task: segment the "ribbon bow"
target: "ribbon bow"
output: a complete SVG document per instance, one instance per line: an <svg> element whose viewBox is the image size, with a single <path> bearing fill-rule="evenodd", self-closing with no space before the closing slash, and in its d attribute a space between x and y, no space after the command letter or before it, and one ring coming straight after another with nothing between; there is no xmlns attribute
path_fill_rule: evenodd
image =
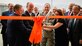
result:
<svg viewBox="0 0 82 46"><path fill-rule="evenodd" d="M34 17L33 21L34 19L34 25L29 39L30 42L36 44L41 42L42 38L42 22L45 17L41 16L37 16L39 17Z"/></svg>

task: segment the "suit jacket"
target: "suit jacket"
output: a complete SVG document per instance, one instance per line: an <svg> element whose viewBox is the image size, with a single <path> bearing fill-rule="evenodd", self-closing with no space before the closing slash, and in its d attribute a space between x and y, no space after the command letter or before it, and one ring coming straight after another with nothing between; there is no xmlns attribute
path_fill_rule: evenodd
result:
<svg viewBox="0 0 82 46"><path fill-rule="evenodd" d="M79 46L79 41L82 35L81 34L82 34L82 19L76 19L75 23L73 22L73 23L71 22L71 23L69 23L69 30L70 30L70 33L69 33L70 36L70 33L72 33L72 39L74 41L76 46ZM72 18L69 22L73 20ZM71 23L72 23L72 24ZM74 26L73 26L74 25Z"/></svg>
<svg viewBox="0 0 82 46"><path fill-rule="evenodd" d="M76 31L79 35L79 37L82 41L82 19L78 19L77 23L76 24L78 25L74 26L77 28L74 29L76 30L75 33ZM76 26L77 26L78 27L76 27Z"/></svg>
<svg viewBox="0 0 82 46"><path fill-rule="evenodd" d="M34 22L33 20L25 20L23 21L26 27L32 29ZM26 12L22 15L25 16L35 16L34 12L33 14L32 12L31 15L27 12L29 11L24 11Z"/></svg>
<svg viewBox="0 0 82 46"><path fill-rule="evenodd" d="M11 37L18 36L19 38L19 34L21 36L27 36L28 37L29 36L29 32L32 30L28 28L27 29L22 20L8 20L7 23L7 27L6 31L8 38ZM13 15L17 16L19 15L15 14Z"/></svg>
<svg viewBox="0 0 82 46"><path fill-rule="evenodd" d="M80 29L78 27L80 19L76 19L75 23L74 22L75 19L70 19L68 25L68 29L69 27L70 31L78 32L76 31ZM77 15L80 16L80 15L81 14Z"/></svg>
<svg viewBox="0 0 82 46"><path fill-rule="evenodd" d="M67 16L68 16L69 11L64 14Z"/></svg>
<svg viewBox="0 0 82 46"><path fill-rule="evenodd" d="M7 20L1 20L2 28L1 34L4 34L6 30L7 26ZM15 12L6 11L2 13L2 16L8 16L14 13Z"/></svg>
<svg viewBox="0 0 82 46"><path fill-rule="evenodd" d="M38 13L34 13L36 17L37 16L39 15L39 11Z"/></svg>
<svg viewBox="0 0 82 46"><path fill-rule="evenodd" d="M68 11L65 13L65 16L68 16L72 14L72 12Z"/></svg>
<svg viewBox="0 0 82 46"><path fill-rule="evenodd" d="M82 41L82 19L79 20L79 24L80 34L80 38Z"/></svg>

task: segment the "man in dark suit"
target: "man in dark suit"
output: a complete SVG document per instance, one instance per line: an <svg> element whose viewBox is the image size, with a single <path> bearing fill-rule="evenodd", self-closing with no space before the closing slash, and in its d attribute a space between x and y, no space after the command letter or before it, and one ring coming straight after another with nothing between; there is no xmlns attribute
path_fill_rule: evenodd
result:
<svg viewBox="0 0 82 46"><path fill-rule="evenodd" d="M38 17L39 13L38 7L34 7L34 13L36 17L37 15Z"/></svg>
<svg viewBox="0 0 82 46"><path fill-rule="evenodd" d="M80 46L82 46L82 31L80 31L80 41L79 39ZM81 26L82 28L82 19L79 19L79 22L80 28L78 29L82 30ZM82 8L81 6L79 14L82 16Z"/></svg>
<svg viewBox="0 0 82 46"><path fill-rule="evenodd" d="M65 13L66 16L71 15L72 11L72 8L75 4L74 3L70 3L68 9L70 10Z"/></svg>
<svg viewBox="0 0 82 46"><path fill-rule="evenodd" d="M79 21L81 20L74 18L74 19L70 19L68 27L69 27L69 37L71 42L71 46L79 46L80 34L80 33L82 29L81 28L82 26L78 24L80 24ZM80 6L76 5L75 4L72 8L72 10L73 14L71 15L75 15L80 16L79 12L80 10Z"/></svg>
<svg viewBox="0 0 82 46"><path fill-rule="evenodd" d="M32 30L28 28L24 25L23 20L8 20L7 25L7 31L6 31L9 44L11 45L9 46L30 46L27 39L28 39L29 32ZM12 15L17 16L22 16L23 10L22 6L18 4L17 3L14 7L14 9L15 13Z"/></svg>
<svg viewBox="0 0 82 46"><path fill-rule="evenodd" d="M30 2L26 4L28 5L26 6L27 10L28 11L24 11L26 12L22 15L25 16L31 16L29 17L34 16L36 15L33 13L34 4ZM33 20L25 20L23 21L25 25L27 28L32 29L34 22ZM29 38L31 31L27 32L29 33L28 36L27 40L28 40L29 45L31 45L30 40L29 42ZM27 24L27 22L28 22L28 23Z"/></svg>
<svg viewBox="0 0 82 46"><path fill-rule="evenodd" d="M2 28L1 35L2 33L3 42L3 46L7 46L8 44L6 38L7 40L6 36L5 31L6 33L7 24L7 20L1 20ZM13 4L9 3L8 6L9 10L2 13L2 16L8 16L14 13L13 10Z"/></svg>
<svg viewBox="0 0 82 46"><path fill-rule="evenodd" d="M69 11L68 10L65 14L65 16L71 16L72 12L72 8L75 4L74 3L70 3L68 7ZM69 20L70 19L67 19L65 20L68 25Z"/></svg>
<svg viewBox="0 0 82 46"><path fill-rule="evenodd" d="M78 27L80 31L79 34L80 34L79 38L80 36L79 43L80 45L78 46L82 46L82 19L79 19L79 20L78 24L79 22L78 26L80 27Z"/></svg>

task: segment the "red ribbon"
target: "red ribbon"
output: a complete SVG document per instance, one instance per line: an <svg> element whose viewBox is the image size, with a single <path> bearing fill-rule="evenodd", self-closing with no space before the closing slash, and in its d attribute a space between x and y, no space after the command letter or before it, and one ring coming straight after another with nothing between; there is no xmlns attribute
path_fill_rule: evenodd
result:
<svg viewBox="0 0 82 46"><path fill-rule="evenodd" d="M39 16L37 17L36 17L32 20L34 20L34 25L29 39L30 42L36 44L40 43L42 39L42 22L45 17Z"/></svg>

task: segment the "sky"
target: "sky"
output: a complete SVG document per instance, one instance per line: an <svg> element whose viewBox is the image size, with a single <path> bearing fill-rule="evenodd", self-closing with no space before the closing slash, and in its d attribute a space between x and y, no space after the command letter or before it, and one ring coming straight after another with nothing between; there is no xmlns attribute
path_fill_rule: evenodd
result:
<svg viewBox="0 0 82 46"><path fill-rule="evenodd" d="M72 3L70 2L75 3L82 6L82 0L0 0L0 3L9 4L7 3L19 4L23 5L25 7L27 2L32 2L36 5L35 6L39 7L39 9L42 9L44 4L46 3L50 3L52 7L56 6L58 8L66 8L64 9L68 10L68 7L69 3Z"/></svg>

